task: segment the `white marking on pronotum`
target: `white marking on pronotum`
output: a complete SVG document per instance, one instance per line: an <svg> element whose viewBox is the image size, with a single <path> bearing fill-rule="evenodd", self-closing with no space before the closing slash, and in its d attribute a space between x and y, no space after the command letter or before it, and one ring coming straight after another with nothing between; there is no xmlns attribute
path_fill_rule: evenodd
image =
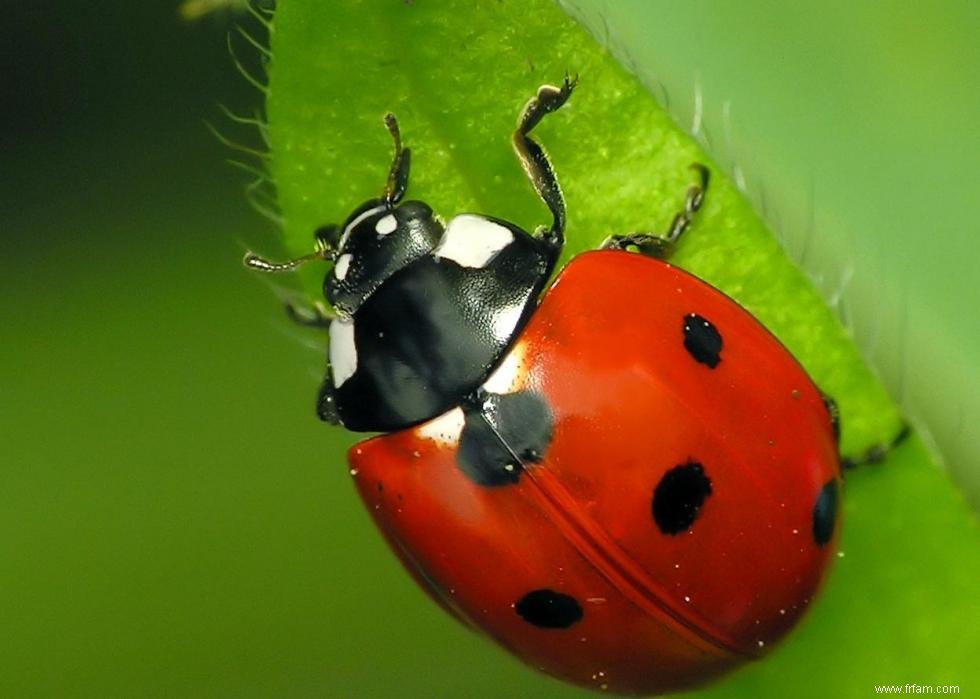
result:
<svg viewBox="0 0 980 699"><path fill-rule="evenodd" d="M384 236L389 234L396 230L397 226L397 221L394 215L390 214L378 220L375 227L376 233L380 236Z"/></svg>
<svg viewBox="0 0 980 699"><path fill-rule="evenodd" d="M354 219L343 229L342 234L339 240L337 249L343 249L347 242L352 231L363 221L386 209L386 207L382 205L370 209L360 214Z"/></svg>
<svg viewBox="0 0 980 699"><path fill-rule="evenodd" d="M447 446L455 446L458 442L465 423L465 417L461 408L457 407L417 427L417 435L425 439Z"/></svg>
<svg viewBox="0 0 980 699"><path fill-rule="evenodd" d="M329 329L329 356L334 385L337 389L344 383L357 371L357 352L355 342L355 328L353 319L347 319L337 318L331 322Z"/></svg>
<svg viewBox="0 0 980 699"><path fill-rule="evenodd" d="M338 281L343 281L347 275L352 259L352 255L348 253L344 253L337 258L334 268L334 275Z"/></svg>
<svg viewBox="0 0 980 699"><path fill-rule="evenodd" d="M482 268L491 260L507 245L513 242L513 233L504 226L477 215L463 214L455 217L450 221L438 245L433 251L433 257L451 259L466 268Z"/></svg>

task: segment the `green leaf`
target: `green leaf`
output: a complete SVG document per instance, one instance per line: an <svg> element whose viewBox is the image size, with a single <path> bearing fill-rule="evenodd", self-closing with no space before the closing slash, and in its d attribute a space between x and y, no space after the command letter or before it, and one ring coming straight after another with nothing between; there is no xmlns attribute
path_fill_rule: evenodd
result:
<svg viewBox="0 0 980 699"><path fill-rule="evenodd" d="M692 181L691 162L711 163L710 156L673 124L651 96L575 23L549 2L379 2L292 0L281 2L274 24L267 109L272 171L284 219L285 247L294 256L312 249L312 230L325 223L342 221L355 206L381 192L391 155L381 117L387 110L398 114L404 140L414 151L409 196L424 200L446 218L463 211L487 212L531 229L548 220L510 151L509 138L519 109L541 83L557 83L566 73L579 75L581 84L565 108L544 120L535 133L551 155L568 202L568 256L594 246L610 233L665 229ZM861 469L846 481L844 552L824 598L800 631L772 657L712 691L722 694L820 687L819 693L872 693L874 683L952 683L978 677L967 654L980 646L976 625L956 624L965 611L980 619L974 585L980 574L976 524L955 490L914 438L881 468ZM900 429L898 414L831 312L798 269L793 266L730 179L716 169L705 203L672 261L731 294L775 332L842 408L845 454L887 441ZM323 269L303 270L304 287L316 298ZM398 655L379 640L380 663Z"/></svg>

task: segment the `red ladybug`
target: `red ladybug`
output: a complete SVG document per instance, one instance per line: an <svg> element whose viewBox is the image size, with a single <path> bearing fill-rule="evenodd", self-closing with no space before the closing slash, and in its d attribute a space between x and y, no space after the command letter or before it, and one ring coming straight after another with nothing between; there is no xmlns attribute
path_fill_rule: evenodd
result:
<svg viewBox="0 0 980 699"><path fill-rule="evenodd" d="M482 631L533 667L584 687L631 694L672 692L702 684L766 652L793 627L815 595L834 554L841 468L836 439L836 413L791 354L753 317L720 291L664 261L701 204L709 176L705 167L666 235L615 235L600 250L576 256L542 295L564 241L565 205L550 163L529 132L541 118L565 103L575 83L567 79L561 87L543 86L525 109L512 140L530 181L554 216L550 227L534 235L500 219L462 214L443 226L423 202L401 202L408 183L409 151L402 149L394 118L385 118L395 142L395 157L383 195L360 206L343 225L322 228L315 254L280 265L249 254L245 262L257 269L282 271L312 257L334 262L323 286L329 306L309 321L330 325L329 369L317 405L321 418L357 431L386 432L353 447L348 457L357 489L391 548L420 585L459 621Z"/></svg>

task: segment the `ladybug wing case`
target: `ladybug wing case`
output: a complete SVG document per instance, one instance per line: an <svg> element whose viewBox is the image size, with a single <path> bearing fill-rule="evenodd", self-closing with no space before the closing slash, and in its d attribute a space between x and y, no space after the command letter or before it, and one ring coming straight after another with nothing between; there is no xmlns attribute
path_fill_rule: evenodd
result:
<svg viewBox="0 0 980 699"><path fill-rule="evenodd" d="M670 692L700 684L765 651L792 627L815 594L828 564L837 530L838 457L831 421L818 390L784 347L741 307L717 290L668 264L630 253L604 251L580 255L566 267L484 387L486 399L479 414L457 408L425 424L358 444L349 453L357 488L389 544L422 587L459 620L486 633L530 665L583 686L627 693Z"/></svg>

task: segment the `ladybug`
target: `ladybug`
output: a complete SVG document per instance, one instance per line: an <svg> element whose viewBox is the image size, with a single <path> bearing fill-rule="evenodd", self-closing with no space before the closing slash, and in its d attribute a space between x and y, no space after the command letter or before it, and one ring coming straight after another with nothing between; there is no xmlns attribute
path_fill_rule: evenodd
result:
<svg viewBox="0 0 980 699"><path fill-rule="evenodd" d="M627 694L667 693L698 686L766 653L794 626L813 599L835 554L841 472L835 410L787 349L733 299L665 261L703 203L710 171L697 164L699 177L665 235L638 233L610 237L598 249L574 257L546 289L563 245L567 210L550 160L529 132L568 100L576 82L566 77L562 86L541 86L521 114L512 144L533 188L550 210L551 224L531 234L511 223L485 215L459 214L444 225L425 202L405 201L410 159L392 114L384 118L396 151L382 195L359 206L342 225L318 229L313 254L278 264L249 253L245 264L263 271L287 271L312 258L333 263L324 281L325 304L295 317L329 328L328 370L316 406L321 419L354 431L384 433L355 445L347 455L356 488L388 544L417 582L443 609L541 671L585 687Z"/></svg>

